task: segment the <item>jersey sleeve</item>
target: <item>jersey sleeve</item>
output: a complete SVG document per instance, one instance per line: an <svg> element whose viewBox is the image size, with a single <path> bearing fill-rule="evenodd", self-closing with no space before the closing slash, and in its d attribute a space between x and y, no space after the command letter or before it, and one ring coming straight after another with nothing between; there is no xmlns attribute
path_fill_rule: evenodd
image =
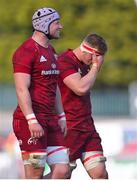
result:
<svg viewBox="0 0 137 180"><path fill-rule="evenodd" d="M36 53L33 49L27 48L21 48L19 49L14 53L12 61L13 63L13 69L14 73L20 72L24 73L31 74L32 68L33 68L33 64L36 54L34 53Z"/></svg>
<svg viewBox="0 0 137 180"><path fill-rule="evenodd" d="M58 60L58 64L60 72L60 76L62 80L66 77L70 75L78 72L77 69L78 68L74 65L76 64L74 64L70 61L66 60L68 59L62 58L64 59L59 58Z"/></svg>

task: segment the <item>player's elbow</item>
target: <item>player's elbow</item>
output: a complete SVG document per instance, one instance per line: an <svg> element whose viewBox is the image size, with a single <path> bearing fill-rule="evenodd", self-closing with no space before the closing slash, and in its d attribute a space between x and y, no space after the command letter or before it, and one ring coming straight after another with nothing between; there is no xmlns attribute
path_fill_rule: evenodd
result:
<svg viewBox="0 0 137 180"><path fill-rule="evenodd" d="M87 89L83 88L78 88L75 92L76 95L80 96L84 96L88 91Z"/></svg>

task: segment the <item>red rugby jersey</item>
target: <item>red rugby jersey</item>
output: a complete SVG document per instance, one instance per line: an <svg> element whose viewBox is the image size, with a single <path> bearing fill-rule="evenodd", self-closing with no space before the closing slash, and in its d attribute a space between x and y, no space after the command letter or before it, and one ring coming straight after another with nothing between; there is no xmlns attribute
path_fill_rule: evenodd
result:
<svg viewBox="0 0 137 180"><path fill-rule="evenodd" d="M30 38L21 45L15 52L13 56L13 65L14 73L20 72L30 74L31 76L31 82L30 87L29 89L32 100L32 106L34 111L35 112L33 113L46 115L46 118L50 119L53 114L55 114L55 100L57 81L58 76L59 72L56 61L55 55L55 51L51 45L48 46L48 48L45 48L40 45L31 38ZM18 106L14 113L14 116L20 117L24 116L23 115L19 106Z"/></svg>
<svg viewBox="0 0 137 180"><path fill-rule="evenodd" d="M69 50L60 55L58 59L58 64L60 72L59 77L59 81L58 81L61 93L64 110L66 114L68 130L70 128L78 129L82 131L89 131L93 130L94 127L93 122L91 115L91 107L90 96L90 92L83 96L79 96L77 95L63 83L63 79L71 74L79 72L83 78L88 72L89 68L90 67L79 61L71 49L69 49Z"/></svg>

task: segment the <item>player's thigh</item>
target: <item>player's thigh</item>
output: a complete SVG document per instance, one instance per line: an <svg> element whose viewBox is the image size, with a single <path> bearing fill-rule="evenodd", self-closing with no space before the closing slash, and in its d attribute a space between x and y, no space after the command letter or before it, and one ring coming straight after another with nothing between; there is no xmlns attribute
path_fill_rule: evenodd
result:
<svg viewBox="0 0 137 180"><path fill-rule="evenodd" d="M69 149L69 153L70 161L74 161L79 158L81 158L82 154L82 153L84 149L83 149L85 145L86 135L87 134L76 130L74 130L68 129L67 134L65 138L65 141L66 145Z"/></svg>
<svg viewBox="0 0 137 180"><path fill-rule="evenodd" d="M103 151L103 148L101 144L101 138L99 134L95 129L94 131L87 133L86 141L85 146L85 148L84 152L93 151Z"/></svg>
<svg viewBox="0 0 137 180"><path fill-rule="evenodd" d="M90 152L85 152L82 154L82 158L81 159L84 166L87 171L88 171L97 167L101 162L102 165L102 163L104 164L106 160L106 157L104 156L102 151L88 151Z"/></svg>
<svg viewBox="0 0 137 180"><path fill-rule="evenodd" d="M69 159L68 150L65 146L48 146L47 149L48 154L47 158L47 162L50 166L56 164L67 164L69 163Z"/></svg>
<svg viewBox="0 0 137 180"><path fill-rule="evenodd" d="M69 161L68 150L65 146L63 132L62 134L61 130L56 121L54 122L52 122L48 124L48 135L47 144L48 142L47 150L48 154L47 159L47 161L49 165L56 164L68 164Z"/></svg>
<svg viewBox="0 0 137 180"><path fill-rule="evenodd" d="M90 176L91 177L95 179L101 178L102 179L108 179L108 174L107 174L105 162L98 162L95 167L90 169L87 171Z"/></svg>
<svg viewBox="0 0 137 180"><path fill-rule="evenodd" d="M66 178L70 176L69 173L70 175L69 159L68 153L68 149L66 147L62 146L48 146L47 148L48 154L47 158L47 162L51 169L51 177L54 178Z"/></svg>
<svg viewBox="0 0 137 180"><path fill-rule="evenodd" d="M97 164L104 163L106 160L106 158L103 153L103 149L101 143L101 139L99 135L95 130L94 132L90 133L89 134L87 137L87 141L85 145L85 149L83 153L82 152L82 157L81 159L87 171L96 167L97 166L99 165Z"/></svg>

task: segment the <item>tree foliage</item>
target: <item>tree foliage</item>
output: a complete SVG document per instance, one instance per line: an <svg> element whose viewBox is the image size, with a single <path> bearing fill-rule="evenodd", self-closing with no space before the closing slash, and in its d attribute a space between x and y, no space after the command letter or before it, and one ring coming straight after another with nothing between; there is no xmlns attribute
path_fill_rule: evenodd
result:
<svg viewBox="0 0 137 180"><path fill-rule="evenodd" d="M12 55L16 48L27 38L32 34L32 30L31 19L33 13L37 8L44 7L51 7L57 9L60 13L61 17L61 21L64 27L62 31L62 35L61 39L57 41L53 41L53 45L54 45L58 53L60 53L68 48L76 48L83 39L85 35L90 32L95 32L103 36L107 41L109 50L106 56L104 65L98 77L97 86L118 86L122 87L126 86L133 81L137 79L137 55L136 51L137 45L136 46L137 38L137 25L136 21L137 17L137 8L133 0L112 0L114 1L106 0L85 0L81 1L77 0L71 1L73 0L25 0L21 1L17 0L0 0L0 15L1 19L0 28L0 51L1 49L0 58L0 82L13 82L12 73L12 65L11 61Z"/></svg>

